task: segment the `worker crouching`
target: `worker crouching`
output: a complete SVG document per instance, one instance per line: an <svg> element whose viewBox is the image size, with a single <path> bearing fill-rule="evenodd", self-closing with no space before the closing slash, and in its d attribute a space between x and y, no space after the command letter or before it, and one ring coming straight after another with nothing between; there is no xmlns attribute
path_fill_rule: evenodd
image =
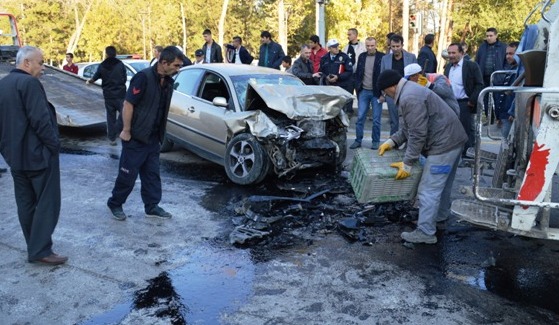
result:
<svg viewBox="0 0 559 325"><path fill-rule="evenodd" d="M406 242L434 244L437 242L436 231L436 222L447 220L450 207L450 194L461 152L468 138L456 113L436 94L427 88L405 79L395 70L385 70L378 77L378 88L383 94L393 98L401 118L399 130L380 146L378 151L379 155L383 155L385 151L397 148L407 142L403 161L391 164L391 167L398 168L396 179L405 179L411 175L411 167L422 155L426 157L422 176L418 187L419 217L417 229L412 232L404 232L400 235Z"/></svg>

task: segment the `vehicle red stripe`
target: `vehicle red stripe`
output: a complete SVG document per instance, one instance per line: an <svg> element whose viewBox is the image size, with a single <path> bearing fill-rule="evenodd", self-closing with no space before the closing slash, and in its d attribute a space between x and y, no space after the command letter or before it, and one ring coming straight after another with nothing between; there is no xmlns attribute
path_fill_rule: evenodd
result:
<svg viewBox="0 0 559 325"><path fill-rule="evenodd" d="M526 175L524 183L519 193L518 199L521 200L533 201L542 191L545 181L545 173L547 165L549 162L550 149L541 150L545 145L540 145L535 141L531 157L529 166L526 172Z"/></svg>

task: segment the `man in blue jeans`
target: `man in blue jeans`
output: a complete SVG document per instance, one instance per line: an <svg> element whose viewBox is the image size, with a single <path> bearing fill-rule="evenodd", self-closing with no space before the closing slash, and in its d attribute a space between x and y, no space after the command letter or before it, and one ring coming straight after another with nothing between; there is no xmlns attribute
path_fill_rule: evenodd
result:
<svg viewBox="0 0 559 325"><path fill-rule="evenodd" d="M356 139L349 149L355 149L361 147L361 143L363 138L365 120L370 107L372 107L373 111L372 146L374 150L378 149L380 140L381 122L382 106L381 93L377 86L377 82L380 71L381 59L385 54L376 50L376 41L373 37L369 37L365 40L366 52L359 54L357 67L355 73L355 87L358 97L358 113L356 125Z"/></svg>

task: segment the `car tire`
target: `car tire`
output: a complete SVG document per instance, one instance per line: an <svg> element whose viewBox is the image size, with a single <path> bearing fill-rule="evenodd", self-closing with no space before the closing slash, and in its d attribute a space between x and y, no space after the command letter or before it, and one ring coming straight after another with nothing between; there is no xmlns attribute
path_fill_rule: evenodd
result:
<svg viewBox="0 0 559 325"><path fill-rule="evenodd" d="M262 181L268 173L270 168L270 161L262 145L257 141L255 137L247 133L241 133L232 138L227 145L224 162L225 170L228 177L232 182L241 185L245 185L254 184Z"/></svg>
<svg viewBox="0 0 559 325"><path fill-rule="evenodd" d="M170 140L166 133L161 144L160 151L161 152L168 152L172 150L174 144L172 140Z"/></svg>
<svg viewBox="0 0 559 325"><path fill-rule="evenodd" d="M335 161L335 167L338 168L342 167L347 155L347 134L345 130L344 131L338 134L331 139L334 140L338 146L340 151L338 156Z"/></svg>

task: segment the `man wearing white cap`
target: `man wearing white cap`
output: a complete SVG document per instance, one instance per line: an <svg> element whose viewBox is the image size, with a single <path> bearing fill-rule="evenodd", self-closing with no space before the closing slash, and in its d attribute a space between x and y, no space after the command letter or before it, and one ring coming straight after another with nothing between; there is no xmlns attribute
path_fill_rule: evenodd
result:
<svg viewBox="0 0 559 325"><path fill-rule="evenodd" d="M400 237L408 242L434 244L438 241L435 235L437 221L444 221L448 216L450 205L450 194L460 155L468 138L457 115L451 111L441 98L430 90L404 78L395 70L385 70L380 74L377 84L378 88L387 96L393 99L402 116L402 122L398 131L379 147L379 155L383 155L385 151L397 148L407 142L405 153L402 161L393 163L390 166L398 169L395 179L402 180L412 175L412 165L417 163L421 155L426 157L421 178L418 189L419 213L417 229L411 232L403 232Z"/></svg>
<svg viewBox="0 0 559 325"><path fill-rule="evenodd" d="M320 71L327 85L338 86L348 91L348 92L353 93L354 84L353 83L353 67L350 58L344 53L339 50L339 42L335 39L330 39L327 43L328 53L321 58L320 65ZM344 108L344 112L352 112L352 101L349 101Z"/></svg>
<svg viewBox="0 0 559 325"><path fill-rule="evenodd" d="M450 106L450 107L459 117L460 111L459 105L455 97L449 80L443 74L429 73L425 74L425 77L421 72L421 66L415 62L406 66L404 69L405 78L409 80L417 83L430 89L434 92Z"/></svg>

